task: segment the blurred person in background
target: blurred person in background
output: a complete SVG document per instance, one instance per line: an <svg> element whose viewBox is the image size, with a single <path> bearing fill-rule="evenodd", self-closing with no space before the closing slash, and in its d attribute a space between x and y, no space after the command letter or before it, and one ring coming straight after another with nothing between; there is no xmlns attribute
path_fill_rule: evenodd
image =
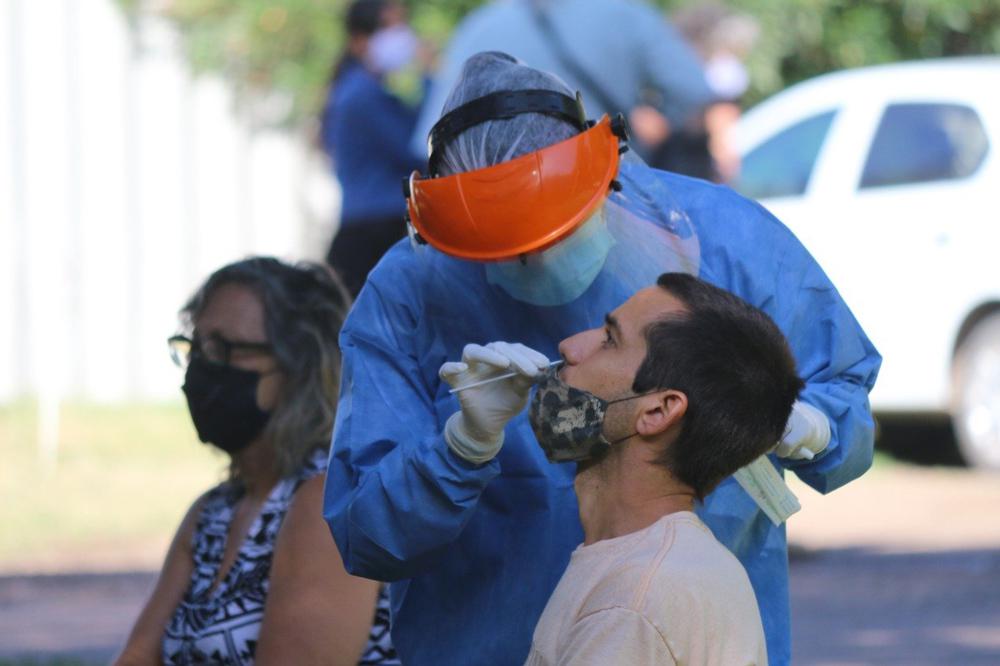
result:
<svg viewBox="0 0 1000 666"><path fill-rule="evenodd" d="M868 399L881 359L833 285L795 236L763 208L725 188L650 168L626 151L624 122L606 117L591 125L579 101L558 77L528 66L505 53L489 52L468 59L432 133L428 177L413 173L406 186L412 236L394 246L371 273L340 334L344 374L323 510L349 572L391 582L394 644L405 664L524 664L536 622L582 536L573 482L576 466L549 464L523 412L528 390L513 395L503 387L526 382L494 382L490 391L449 391L512 371L530 376L558 356L558 341L599 325L609 313L664 272L687 272L733 293L767 313L786 335L806 384L781 441L767 463L794 472L817 491L829 492L860 476L871 465L874 427ZM790 607L786 533L731 476L697 505L698 516L746 568L760 608L771 664L778 666L790 661Z"/></svg>
<svg viewBox="0 0 1000 666"><path fill-rule="evenodd" d="M657 141L674 129L700 122L702 109L715 100L698 58L682 36L662 19L660 12L643 0L494 0L472 12L459 23L443 55L412 139L413 151L425 150L429 131L436 122L467 58L484 51L501 51L518 58L530 66L559 76L570 89L581 92L589 118L599 118L605 113L626 112L647 102L655 111Z"/></svg>
<svg viewBox="0 0 1000 666"><path fill-rule="evenodd" d="M377 582L348 576L321 513L321 500L338 388L340 357L336 339L351 301L328 267L316 264L289 265L272 258L251 258L219 268L196 292L179 314L186 333L170 338L172 356L186 371L183 388L198 437L230 457L230 478L202 495L187 512L169 549L160 576L117 661L116 665L217 663L234 664L396 664L388 636L388 607Z"/></svg>
<svg viewBox="0 0 1000 666"><path fill-rule="evenodd" d="M699 117L682 127L672 129L668 120L651 104L641 105L630 112L631 129L646 146L649 166L718 182L732 182L739 172L739 157L732 134L741 112L739 101L749 86L749 75L743 63L759 36L759 25L753 17L735 12L721 4L710 2L684 6L671 15L671 21L698 54L703 63L707 82L712 91L714 101L703 109Z"/></svg>
<svg viewBox="0 0 1000 666"><path fill-rule="evenodd" d="M708 143L708 151L720 182L732 182L739 173L739 157L732 133L741 114L741 101L750 84L749 74L744 64L759 36L760 30L757 20L747 14L739 13L717 2L700 2L679 9L671 14L671 20L703 60L707 80L718 100L705 110L705 127Z"/></svg>
<svg viewBox="0 0 1000 666"><path fill-rule="evenodd" d="M323 148L331 160L342 191L341 220L327 255L327 262L338 271L352 296L356 296L370 270L393 243L405 235L404 207L399 196L401 179L427 161L410 150L409 144L426 87L426 79L421 61L421 44L407 23L404 6L395 0L355 0L348 8L345 18L348 45L333 71L321 120L321 136Z"/></svg>

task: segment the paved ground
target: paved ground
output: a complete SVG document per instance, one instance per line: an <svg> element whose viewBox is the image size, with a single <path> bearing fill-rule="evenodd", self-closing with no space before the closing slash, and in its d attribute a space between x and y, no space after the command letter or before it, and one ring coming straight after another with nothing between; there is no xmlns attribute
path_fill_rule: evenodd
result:
<svg viewBox="0 0 1000 666"><path fill-rule="evenodd" d="M791 520L794 663L821 666L876 664L1000 664L1000 475L985 475L966 470L895 465L876 469L858 481L826 497L795 484L804 510ZM153 580L153 573L143 572L0 577L0 664L18 655L31 655L41 663L58 656L74 658L60 663L105 663L124 637Z"/></svg>
<svg viewBox="0 0 1000 666"><path fill-rule="evenodd" d="M155 579L151 572L109 574L78 574L0 577L0 659L30 656L46 664L41 658L76 657L71 663L106 664L121 645Z"/></svg>
<svg viewBox="0 0 1000 666"><path fill-rule="evenodd" d="M793 663L826 666L905 664L909 666L936 666L951 664L994 666L1000 663L1000 551L995 549L918 553L887 554L867 549L830 550L793 561L791 576L793 624Z"/></svg>
<svg viewBox="0 0 1000 666"><path fill-rule="evenodd" d="M813 553L798 553L793 557L792 576L794 631L794 663L827 666L875 664L939 665L943 664L1000 665L1000 553L996 550L973 550L912 554L890 554L864 549L839 549ZM0 578L0 660L23 654L37 658L76 657L81 664L106 663L124 637L154 578L150 573L106 574Z"/></svg>

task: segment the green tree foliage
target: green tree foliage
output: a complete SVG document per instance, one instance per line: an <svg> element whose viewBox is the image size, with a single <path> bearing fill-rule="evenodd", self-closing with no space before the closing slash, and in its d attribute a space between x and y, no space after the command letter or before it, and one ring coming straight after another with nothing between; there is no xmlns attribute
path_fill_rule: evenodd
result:
<svg viewBox="0 0 1000 666"><path fill-rule="evenodd" d="M835 70L907 60L951 56L994 54L1000 52L1000 0L731 0L728 6L756 17L761 24L761 36L748 64L752 80L751 101L768 96L796 82ZM658 4L669 9L691 4L694 0L659 0Z"/></svg>
<svg viewBox="0 0 1000 666"><path fill-rule="evenodd" d="M730 0L729 6L757 17L761 26L761 38L748 63L753 83L750 100L762 98L800 80L837 69L910 59L1000 52L1000 0ZM196 72L217 72L226 76L244 97L286 100L276 120L295 125L313 116L321 105L332 66L343 48L342 13L349 0L116 0L133 18L155 12L171 20L182 33L190 62ZM451 29L467 12L482 4L483 0L407 0L414 25L421 34L440 46L446 42ZM655 0L666 12L698 0Z"/></svg>

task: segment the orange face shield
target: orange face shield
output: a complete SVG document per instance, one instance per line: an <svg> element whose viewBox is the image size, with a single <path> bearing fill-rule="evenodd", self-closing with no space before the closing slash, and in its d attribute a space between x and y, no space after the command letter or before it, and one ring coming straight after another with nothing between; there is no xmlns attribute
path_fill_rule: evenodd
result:
<svg viewBox="0 0 1000 666"><path fill-rule="evenodd" d="M410 177L406 188L409 220L419 238L442 252L460 258L479 261L500 261L543 250L568 236L593 213L604 200L618 172L620 139L625 139L624 120L619 117L613 121L606 116L600 122L569 139L534 152L490 167L438 178L421 178L416 171Z"/></svg>

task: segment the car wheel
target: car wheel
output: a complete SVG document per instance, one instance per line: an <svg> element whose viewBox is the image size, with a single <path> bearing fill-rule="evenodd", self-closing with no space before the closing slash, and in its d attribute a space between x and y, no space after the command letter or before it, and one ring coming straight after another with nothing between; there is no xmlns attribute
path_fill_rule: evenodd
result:
<svg viewBox="0 0 1000 666"><path fill-rule="evenodd" d="M967 465L986 469L1000 469L1000 314L992 314L977 324L961 344L955 356L953 367L953 402L952 415L959 451Z"/></svg>

